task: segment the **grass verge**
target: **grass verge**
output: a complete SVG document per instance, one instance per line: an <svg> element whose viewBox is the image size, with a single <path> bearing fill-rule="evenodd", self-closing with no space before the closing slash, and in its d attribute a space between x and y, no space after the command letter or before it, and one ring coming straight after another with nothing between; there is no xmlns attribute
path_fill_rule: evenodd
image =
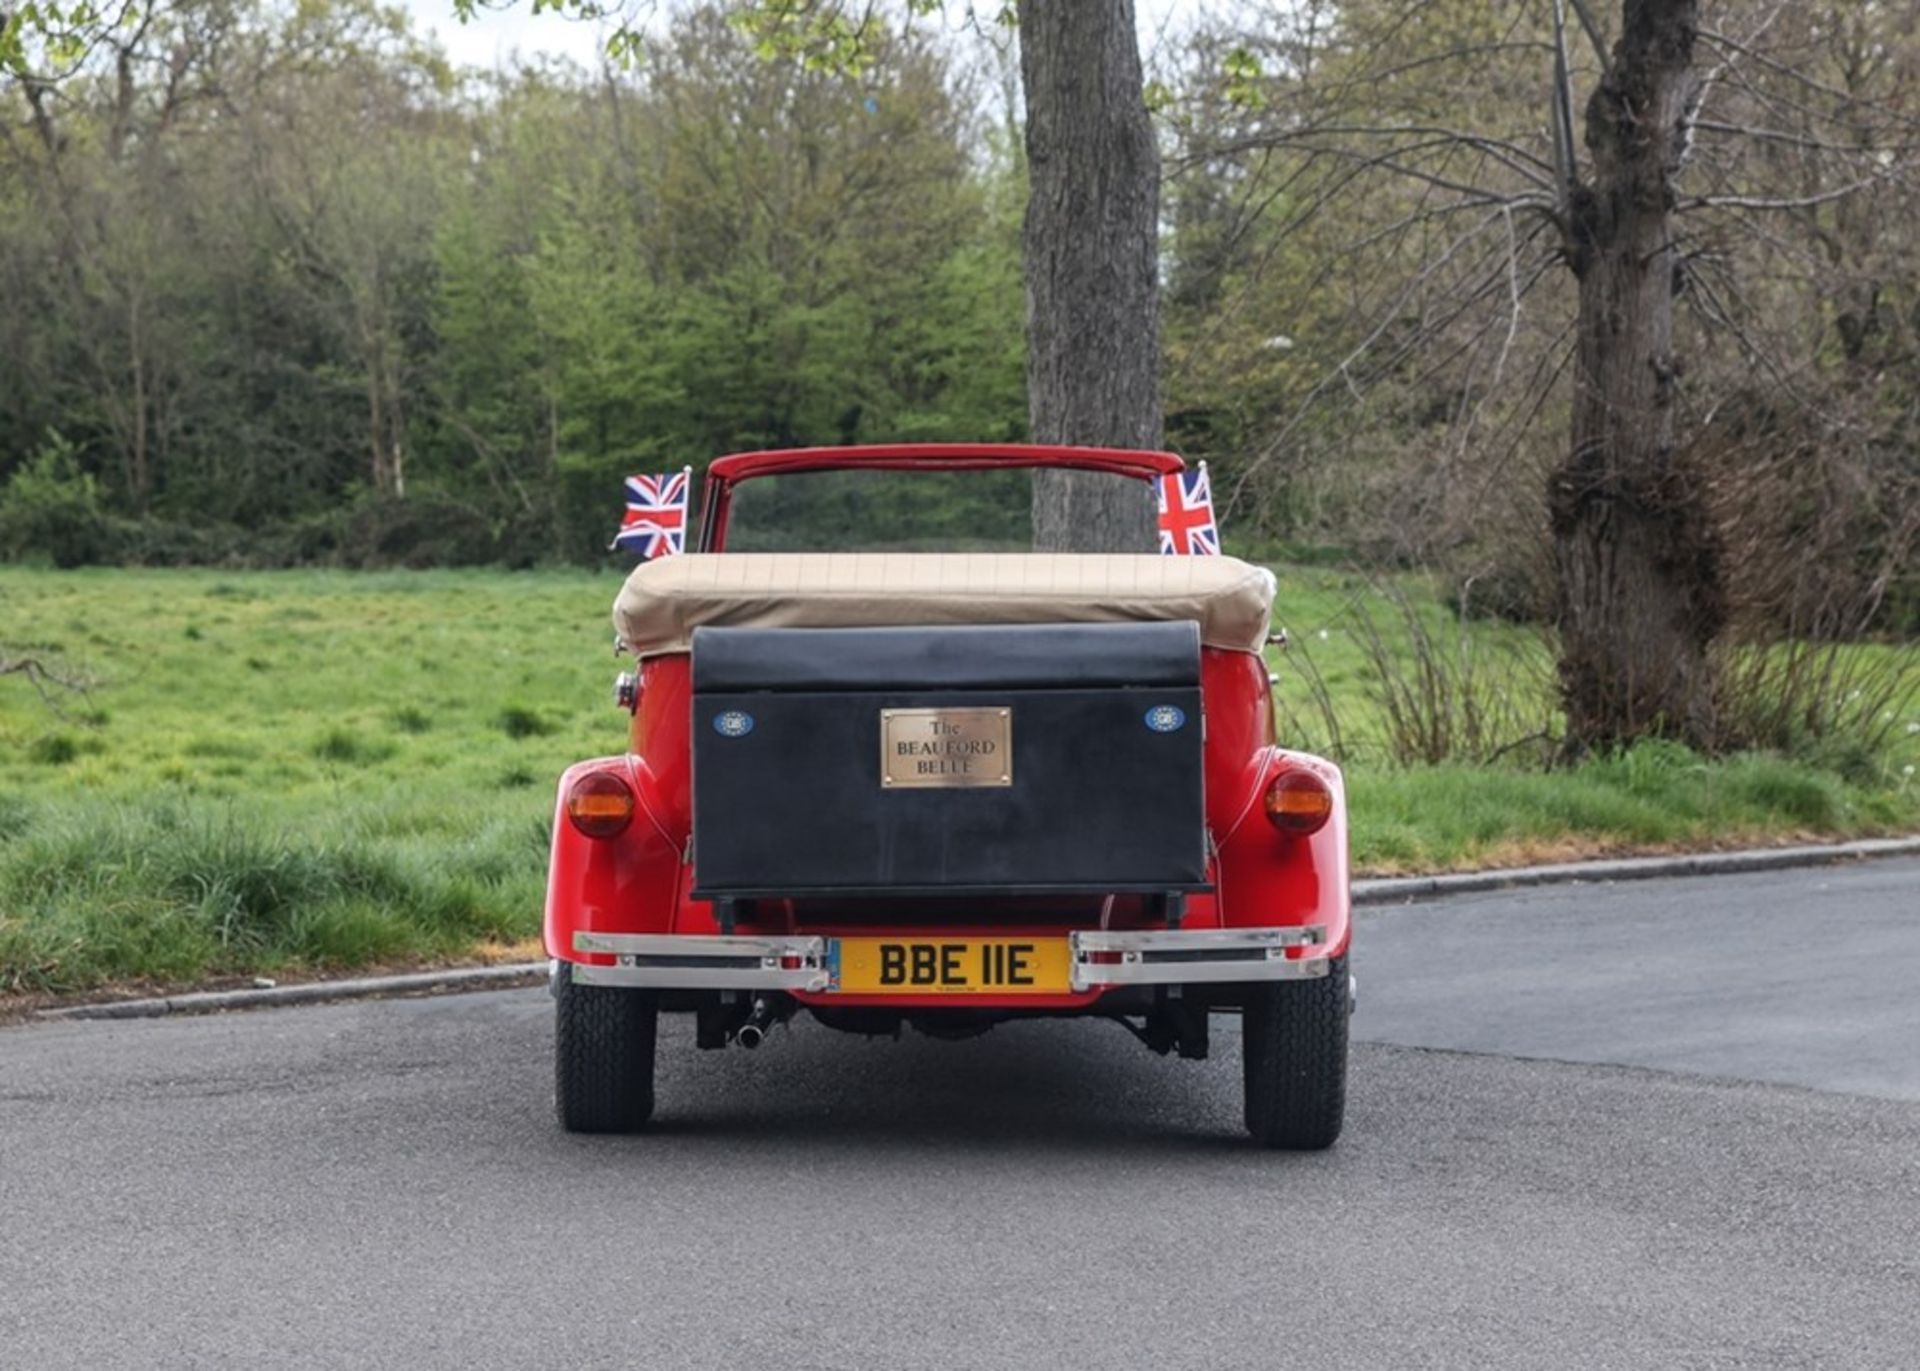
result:
<svg viewBox="0 0 1920 1371"><path fill-rule="evenodd" d="M73 993L113 983L178 984L240 974L291 976L462 958L481 946L521 943L537 933L553 778L569 761L621 748L623 716L607 705L609 577L579 572L279 573L0 570L0 637L93 683L87 694L42 698L24 679L0 678L0 995ZM1390 874L1607 854L1905 832L1920 828L1920 718L1891 720L1887 755L1742 756L1710 761L1670 746L1646 746L1572 770L1389 764L1392 711L1369 688L1370 641L1353 616L1367 584L1326 572L1283 573L1280 616L1313 654L1343 728L1357 871ZM1312 717L1299 680L1281 666L1281 704ZM1517 628L1512 645L1489 660L1528 662Z"/></svg>
<svg viewBox="0 0 1920 1371"><path fill-rule="evenodd" d="M1670 744L1649 743L1566 770L1543 771L1455 766L1350 770L1349 793L1355 870L1368 875L1409 874L1614 856L1767 845L1908 833L1920 827L1920 810L1910 785L1853 779L1797 759L1754 753L1709 760Z"/></svg>

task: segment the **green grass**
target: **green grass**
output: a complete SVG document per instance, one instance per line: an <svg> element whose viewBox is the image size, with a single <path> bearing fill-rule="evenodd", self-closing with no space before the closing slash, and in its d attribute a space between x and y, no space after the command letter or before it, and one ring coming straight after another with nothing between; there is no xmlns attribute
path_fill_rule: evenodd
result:
<svg viewBox="0 0 1920 1371"><path fill-rule="evenodd" d="M569 761L622 748L624 716L608 704L611 578L582 572L258 573L0 569L0 641L97 680L89 695L61 698L55 713L20 676L0 678L0 991L71 991L127 980L180 982L227 974L296 973L443 958L537 934L553 779ZM1355 856L1362 870L1432 869L1586 852L1920 828L1920 789L1899 770L1920 760L1920 739L1896 720L1896 750L1881 758L1836 749L1818 762L1752 755L1708 763L1672 747L1646 747L1569 772L1507 764L1394 768L1354 612L1370 595L1366 583L1319 570L1283 573L1280 614L1338 704L1350 780ZM1281 663L1281 699L1300 721L1294 741L1321 745L1298 665ZM1522 672L1529 634L1503 628L1485 638L1499 670Z"/></svg>
<svg viewBox="0 0 1920 1371"><path fill-rule="evenodd" d="M464 955L484 941L512 942L537 935L554 777L571 760L622 748L624 717L609 705L612 578L584 573L52 572L0 568L0 640L98 680L86 698L66 697L54 713L21 678L0 678L0 990L74 990L122 979L186 980L229 973L292 973Z"/></svg>
<svg viewBox="0 0 1920 1371"><path fill-rule="evenodd" d="M1912 831L1920 825L1920 809L1910 784L1862 784L1796 760L1768 754L1747 754L1711 761L1657 744L1643 744L1625 755L1590 762L1573 772L1444 766L1388 770L1355 767L1349 774L1355 868L1375 872L1407 872L1566 859L1603 854L1683 849Z"/></svg>

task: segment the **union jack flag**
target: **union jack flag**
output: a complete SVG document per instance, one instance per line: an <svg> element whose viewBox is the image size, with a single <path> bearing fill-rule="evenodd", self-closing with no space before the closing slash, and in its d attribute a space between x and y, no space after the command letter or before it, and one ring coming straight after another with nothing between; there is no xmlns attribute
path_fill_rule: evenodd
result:
<svg viewBox="0 0 1920 1371"><path fill-rule="evenodd" d="M1159 550L1166 555L1220 555L1221 549L1206 466L1203 461L1195 470L1166 474L1159 481Z"/></svg>
<svg viewBox="0 0 1920 1371"><path fill-rule="evenodd" d="M626 505L621 525L609 549L624 549L648 560L684 552L690 485L691 467L677 473L656 475L634 475L625 479Z"/></svg>

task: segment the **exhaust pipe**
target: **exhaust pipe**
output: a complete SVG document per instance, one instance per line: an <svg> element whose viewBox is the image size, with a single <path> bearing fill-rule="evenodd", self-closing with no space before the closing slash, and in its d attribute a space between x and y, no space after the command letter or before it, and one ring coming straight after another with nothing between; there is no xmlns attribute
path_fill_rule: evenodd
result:
<svg viewBox="0 0 1920 1371"><path fill-rule="evenodd" d="M777 1020L777 1013L772 1003L766 997L756 997L745 1020L736 1031L735 1037L740 1046L749 1050L757 1049L766 1039L769 1029Z"/></svg>

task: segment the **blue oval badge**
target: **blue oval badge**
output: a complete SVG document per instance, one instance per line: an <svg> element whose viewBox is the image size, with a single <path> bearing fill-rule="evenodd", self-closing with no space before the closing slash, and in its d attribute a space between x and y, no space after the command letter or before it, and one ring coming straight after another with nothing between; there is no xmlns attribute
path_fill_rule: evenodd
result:
<svg viewBox="0 0 1920 1371"><path fill-rule="evenodd" d="M728 710L717 714L712 722L715 731L726 737L733 738L744 737L754 729L754 717L744 711Z"/></svg>
<svg viewBox="0 0 1920 1371"><path fill-rule="evenodd" d="M1174 705L1158 705L1148 710L1144 717L1145 724L1150 730L1160 733L1170 733L1181 729L1187 720L1183 710Z"/></svg>

